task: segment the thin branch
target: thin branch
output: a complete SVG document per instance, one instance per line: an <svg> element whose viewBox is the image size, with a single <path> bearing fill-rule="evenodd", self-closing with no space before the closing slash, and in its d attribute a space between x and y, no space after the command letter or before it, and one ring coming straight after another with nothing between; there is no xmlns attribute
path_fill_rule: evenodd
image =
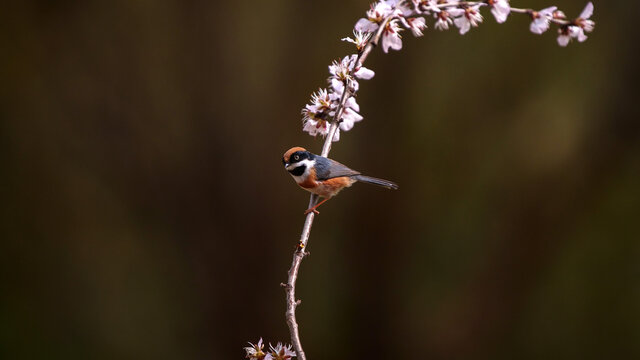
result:
<svg viewBox="0 0 640 360"><path fill-rule="evenodd" d="M443 9L458 6L474 6L478 5L482 7L489 6L486 2L476 1L462 1L458 2L449 2L435 5L436 8ZM557 18L552 15L546 16L549 21L556 24L561 25L567 25L573 22L563 18ZM532 9L510 7L510 12L517 13L532 15L538 12ZM423 15L420 13L411 16L419 15Z"/></svg>
<svg viewBox="0 0 640 360"><path fill-rule="evenodd" d="M293 260L289 270L287 283L282 285L285 287L287 308L286 313L286 319L289 329L291 337L291 342L297 354L298 360L306 360L306 356L302 347L299 334L299 327L296 318L295 310L301 301L296 299L295 294L295 288L300 266L303 258L308 254L305 250L308 244L312 225L314 220L315 212L310 212L306 217L299 243L293 255ZM322 149L321 156L327 157L331 149L332 141L337 130L348 99L352 96L351 85L348 80L345 80L344 91L337 107ZM370 53L377 44L388 22L397 16L393 15L384 19L376 33L362 50L350 71L351 74L355 73L363 64ZM318 197L315 195L310 195L309 207L314 206Z"/></svg>
<svg viewBox="0 0 640 360"><path fill-rule="evenodd" d="M459 1L440 3L428 6L420 5L410 14L401 15L394 11L377 23L378 27L374 35L367 40L355 59L349 58L348 69L348 74L343 81L343 91L333 114L322 150L321 156L327 157L331 149L332 143L346 110L347 103L355 92L353 81L355 74L361 67L373 49L378 43L383 35L395 34L393 27L388 23L396 18L403 21L407 18L433 14L430 9L434 7L441 9L458 8L468 8L472 6L490 6L490 1ZM306 217L299 243L293 255L292 263L288 273L288 280L285 285L287 306L286 319L290 332L292 344L297 354L298 360L307 360L301 344L295 310L300 303L295 296L295 287L302 260L308 253L304 250L307 248L311 230L315 216L315 212L309 212ZM563 32L561 36L567 36L566 42L558 42L562 46L566 46L569 40L581 34L583 38L577 37L582 42L585 38L583 30L590 32L594 25L593 21L585 19L568 20L561 11L546 12L542 13L531 9L523 9L511 7L508 13L516 13L527 14L534 19L544 16L547 21L561 26ZM310 121L325 121L324 113L320 115L311 112ZM319 198L315 195L310 195L309 208L313 207ZM569 26L576 26L580 32L568 33ZM311 135L315 135L315 131L309 131ZM425 26L423 19L422 26L418 30ZM590 2L588 6L594 7ZM544 32L547 28L539 31ZM450 24L452 19L448 18ZM318 116L320 120L313 117ZM385 52L389 49L385 48ZM323 94L322 90L319 94Z"/></svg>

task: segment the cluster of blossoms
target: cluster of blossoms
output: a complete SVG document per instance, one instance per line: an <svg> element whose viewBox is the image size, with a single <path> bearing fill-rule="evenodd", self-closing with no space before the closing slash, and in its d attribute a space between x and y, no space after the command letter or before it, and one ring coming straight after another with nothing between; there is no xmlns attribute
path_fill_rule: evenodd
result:
<svg viewBox="0 0 640 360"><path fill-rule="evenodd" d="M399 51L402 47L401 32L408 28L415 37L421 37L427 26L426 18L433 17L436 29L443 31L453 26L458 28L460 34L464 35L473 27L477 27L484 19L480 9L487 6L498 23L504 23L511 13L528 14L531 18L530 31L536 34L541 34L547 31L552 23L558 26L558 34L557 41L560 46L566 46L573 38L583 43L587 38L586 32L593 31L595 24L590 18L593 12L593 5L590 1L579 16L572 20L554 6L539 10L514 8L510 6L509 0L460 1L449 0L382 0L370 5L366 18L361 18L355 25L353 38L345 38L341 40L355 44L358 53L333 62L329 67L329 89L320 89L312 95L311 102L302 110L303 118L303 130L313 136L320 135L326 136L329 132L329 124L336 121L339 126L332 140L337 142L340 137L340 130L349 131L355 123L363 119L359 112L359 107L354 97L359 87L357 79L372 79L374 72L362 66L362 55L370 47L380 44L385 54L391 49Z"/></svg>
<svg viewBox="0 0 640 360"><path fill-rule="evenodd" d="M278 343L275 347L269 344L269 351L265 353L264 350L264 345L261 337L257 344L249 343L252 346L245 347L244 349L246 353L246 358L250 360L288 360L296 356L296 352L292 351L291 345L283 345L282 343Z"/></svg>
<svg viewBox="0 0 640 360"><path fill-rule="evenodd" d="M579 17L570 21L561 10L554 6L538 11L527 9L512 8L508 0L463 1L443 0L384 0L377 3L372 4L366 18L360 19L355 26L355 30L367 33L375 32L380 25L385 27L382 36L382 48L385 53L390 49L399 50L403 47L400 32L403 30L400 25L409 30L416 36L423 36L423 30L427 27L425 17L431 16L436 20L434 27L439 30L448 30L451 25L455 25L459 30L460 34L465 34L473 27L477 27L484 19L480 11L481 7L488 7L498 23L504 23L512 12L529 14L532 20L530 29L533 33L540 34L548 30L550 23L559 24L558 37L558 43L562 46L566 46L571 38L575 38L582 42L588 39L584 32L591 32L595 24L590 18L593 12L593 4L589 2Z"/></svg>
<svg viewBox="0 0 640 360"><path fill-rule="evenodd" d="M374 72L362 66L357 66L358 60L357 54L346 57L339 61L334 61L329 67L330 76L328 80L329 84L329 89L320 89L312 95L311 103L306 105L302 111L303 117L303 130L314 136L319 134L326 136L329 130L329 123L340 114L339 128L335 133L333 141L338 141L340 136L340 129L347 131L354 127L355 122L361 121L363 117L359 114L360 109L354 96L359 88L358 79L370 79L374 76ZM369 40L369 36L359 33L355 40L349 39L357 45Z"/></svg>

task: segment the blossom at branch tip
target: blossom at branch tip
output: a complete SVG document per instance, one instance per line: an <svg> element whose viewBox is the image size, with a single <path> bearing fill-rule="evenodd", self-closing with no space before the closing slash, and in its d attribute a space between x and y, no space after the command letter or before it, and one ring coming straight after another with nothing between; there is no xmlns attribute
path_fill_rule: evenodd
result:
<svg viewBox="0 0 640 360"><path fill-rule="evenodd" d="M492 7L491 11L495 18L498 23L503 23L506 21L509 14L511 10L508 0L488 0L487 3Z"/></svg>
<svg viewBox="0 0 640 360"><path fill-rule="evenodd" d="M278 343L274 348L270 343L270 352L266 355L265 360L287 360L292 358L296 356L296 353L292 349L292 345L283 345L282 343Z"/></svg>
<svg viewBox="0 0 640 360"><path fill-rule="evenodd" d="M454 19L454 23L460 30L460 34L463 35L469 31L472 26L477 27L479 23L483 22L483 17L480 13L479 9L481 5L475 5L473 6L469 6L465 8L463 16L458 17Z"/></svg>
<svg viewBox="0 0 640 360"><path fill-rule="evenodd" d="M588 37L584 33L593 31L596 23L590 19L593 13L594 6L590 1L585 7L580 16L569 25L562 26L559 30L559 34L557 41L560 46L567 46L571 39L576 38L580 42L586 41Z"/></svg>
<svg viewBox="0 0 640 360"><path fill-rule="evenodd" d="M509 0L485 0L477 2L438 0L380 0L370 5L366 18L360 19L355 26L354 38L348 37L341 40L355 44L358 53L333 62L329 67L328 89L321 89L312 95L311 102L303 107L303 130L313 136L321 135L327 136L332 124L336 127L332 141L339 141L341 131L350 131L356 123L364 119L360 114L360 108L354 97L359 88L359 80L369 80L376 74L361 64L364 59L363 52L370 41L380 41L383 52L388 53L389 49L401 50L403 46L400 32L407 28L417 37L422 36L427 26L424 15L432 15L436 19L435 28L439 30L448 30L452 24L459 28L459 33L464 35L473 27L477 27L484 20L479 8L487 5L498 23L503 23L512 13ZM580 15L573 21L568 20L565 15L554 6L539 11L515 9L518 13L528 13L531 17L530 32L541 34L548 30L551 22L560 25L557 43L565 47L573 38L583 43L587 38L586 33L593 31L595 23L590 19L593 13L593 4L589 2ZM384 24L384 29L378 28Z"/></svg>
<svg viewBox="0 0 640 360"><path fill-rule="evenodd" d="M548 30L550 23L550 19L553 15L553 13L557 10L557 6L552 6L539 11L534 11L531 15L533 20L530 25L530 31L536 34L541 34Z"/></svg>
<svg viewBox="0 0 640 360"><path fill-rule="evenodd" d="M266 355L263 351L264 346L262 338L260 338L257 344L249 343L252 346L245 347L244 349L246 353L245 357L250 360L263 360L266 356Z"/></svg>
<svg viewBox="0 0 640 360"><path fill-rule="evenodd" d="M354 39L347 37L340 40L350 42L354 44L355 44L358 51L360 51L364 48L371 37L371 33L354 30L353 32L354 36Z"/></svg>
<svg viewBox="0 0 640 360"><path fill-rule="evenodd" d="M382 33L382 48L383 52L387 53L390 48L394 50L401 50L402 44L401 35L398 33L403 30L398 24L397 20L390 20L386 25Z"/></svg>

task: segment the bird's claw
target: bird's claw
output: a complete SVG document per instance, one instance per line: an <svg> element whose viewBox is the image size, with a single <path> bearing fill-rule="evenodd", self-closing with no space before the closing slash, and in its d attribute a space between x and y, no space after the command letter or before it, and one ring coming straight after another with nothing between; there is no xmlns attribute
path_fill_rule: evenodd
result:
<svg viewBox="0 0 640 360"><path fill-rule="evenodd" d="M307 215L312 212L315 214L319 214L319 210L318 212L317 210L313 208L311 208L307 209L304 213L304 215Z"/></svg>

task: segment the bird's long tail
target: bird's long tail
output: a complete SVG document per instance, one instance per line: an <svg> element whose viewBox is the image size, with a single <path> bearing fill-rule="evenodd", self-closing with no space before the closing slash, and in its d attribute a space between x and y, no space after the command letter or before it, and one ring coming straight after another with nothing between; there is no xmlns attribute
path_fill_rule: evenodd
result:
<svg viewBox="0 0 640 360"><path fill-rule="evenodd" d="M367 183L387 188L388 189L398 190L398 185L393 182L386 180L367 176L361 175L357 175L353 177L353 178L361 182Z"/></svg>

